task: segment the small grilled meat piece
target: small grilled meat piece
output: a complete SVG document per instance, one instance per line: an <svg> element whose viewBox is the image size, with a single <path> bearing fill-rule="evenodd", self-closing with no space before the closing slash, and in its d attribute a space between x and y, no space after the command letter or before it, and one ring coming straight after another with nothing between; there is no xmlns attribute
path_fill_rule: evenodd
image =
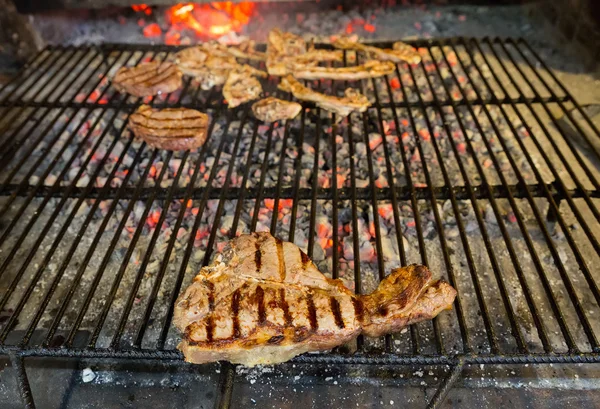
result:
<svg viewBox="0 0 600 409"><path fill-rule="evenodd" d="M158 148L169 150L186 150L198 148L204 144L206 140L209 119L207 115L196 110L184 108L176 108L154 109L146 105L142 105L130 116L128 126L135 135L145 141L149 145Z"/></svg>
<svg viewBox="0 0 600 409"><path fill-rule="evenodd" d="M273 122L286 119L292 119L298 115L302 109L302 106L296 102L286 101L273 97L269 97L256 102L251 106L255 117L265 122Z"/></svg>
<svg viewBox="0 0 600 409"><path fill-rule="evenodd" d="M223 95L227 101L229 108L234 108L246 102L259 98L262 91L262 87L259 81L254 76L266 77L267 74L248 65L243 65L231 71L223 88Z"/></svg>
<svg viewBox="0 0 600 409"><path fill-rule="evenodd" d="M421 57L415 48L401 41L396 41L398 42L393 43L393 50L395 51L394 55L395 55L407 62L411 64L417 64L421 61Z"/></svg>
<svg viewBox="0 0 600 409"><path fill-rule="evenodd" d="M163 62L154 61L140 64L134 67L121 67L114 76L112 83L115 88L120 92L125 92L138 97L152 96L161 93L168 93L178 90L182 85L182 74L175 64L168 62Z"/></svg>
<svg viewBox="0 0 600 409"><path fill-rule="evenodd" d="M304 252L292 243L283 242L267 233L253 233L233 239L208 267L203 267L192 283L177 300L174 313L174 325L185 334L178 347L184 354L186 362L201 363L225 360L250 366L284 362L304 352L327 350L350 341L361 333L374 336L397 331L413 323L433 318L443 310L451 307L457 292L446 282L432 280L431 272L424 266L416 265L395 269L380 284L376 291L366 296L357 295L343 285L341 280L332 280L322 274Z"/></svg>
<svg viewBox="0 0 600 409"><path fill-rule="evenodd" d="M370 104L366 96L351 88L345 89L345 96L341 98L334 96L327 95L311 90L303 85L291 75L289 75L281 79L279 86L281 90L292 93L297 99L314 102L318 106L324 109L335 113L343 117L348 116L352 111L361 112L366 111Z"/></svg>
<svg viewBox="0 0 600 409"><path fill-rule="evenodd" d="M340 49L353 50L365 53L368 57L383 61L391 61L396 63L407 62L411 64L416 64L420 62L421 58L417 50L407 44L400 42L395 42L392 49L383 49L351 41L346 38L342 37L333 42L333 46Z"/></svg>
<svg viewBox="0 0 600 409"><path fill-rule="evenodd" d="M393 73L395 69L395 63L388 61L379 61L371 60L362 65L343 67L331 67L305 66L295 65L292 73L295 78L300 79L314 80L319 79L348 80L356 80L380 77Z"/></svg>

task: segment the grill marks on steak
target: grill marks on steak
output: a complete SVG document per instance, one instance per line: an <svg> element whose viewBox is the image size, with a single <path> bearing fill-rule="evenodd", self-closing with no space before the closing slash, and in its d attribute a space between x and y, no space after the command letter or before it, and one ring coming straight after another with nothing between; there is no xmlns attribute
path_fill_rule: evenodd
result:
<svg viewBox="0 0 600 409"><path fill-rule="evenodd" d="M115 88L120 92L125 92L138 97L142 97L155 95L159 93L168 93L178 90L182 85L182 75L177 66L169 62L163 62L153 61L140 64L134 67L121 67L114 76L112 83Z"/></svg>
<svg viewBox="0 0 600 409"><path fill-rule="evenodd" d="M196 148L204 144L206 140L208 124L208 115L195 110L183 108L176 108L154 109L147 105L141 105L129 118L128 126L136 136L144 140L151 146L164 149L173 150L186 150Z"/></svg>
<svg viewBox="0 0 600 409"><path fill-rule="evenodd" d="M187 361L197 363L225 360L250 366L282 362L304 352L330 349L353 339L361 333L374 336L396 331L412 323L432 318L442 310L450 307L457 292L445 282L433 282L427 267L414 265L394 270L380 285L374 293L364 296L355 295L338 280L332 280L321 274L309 258L294 244L280 241L267 233L254 233L241 236L231 241L211 265L203 268L194 281L179 298L175 307L174 324L185 334L179 348L183 351Z"/></svg>

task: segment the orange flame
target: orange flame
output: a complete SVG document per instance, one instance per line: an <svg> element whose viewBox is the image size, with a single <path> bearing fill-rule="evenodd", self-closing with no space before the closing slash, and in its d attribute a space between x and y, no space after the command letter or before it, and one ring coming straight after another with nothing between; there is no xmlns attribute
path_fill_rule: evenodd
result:
<svg viewBox="0 0 600 409"><path fill-rule="evenodd" d="M254 12L255 4L251 2L242 2L238 3L230 2L215 2L208 4L183 3L172 7L167 10L167 20L179 30L192 29L198 36L216 38L231 32L239 32L249 21Z"/></svg>
<svg viewBox="0 0 600 409"><path fill-rule="evenodd" d="M198 37L217 38L232 32L239 33L248 22L254 13L255 6L254 2L213 2L204 4L188 3L183 3L170 7L166 12L167 21L172 26L165 30L165 43L170 44L180 44L180 36L179 32L186 30L193 30ZM153 37L162 35L162 31L156 22L144 27L144 36ZM133 10L148 15L152 14L152 8L145 4L132 5ZM144 26L146 22L140 18L140 25Z"/></svg>

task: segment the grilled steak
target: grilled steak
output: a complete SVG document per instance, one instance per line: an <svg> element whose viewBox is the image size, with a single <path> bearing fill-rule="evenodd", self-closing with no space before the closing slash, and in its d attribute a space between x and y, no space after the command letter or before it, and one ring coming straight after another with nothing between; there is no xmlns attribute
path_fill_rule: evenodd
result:
<svg viewBox="0 0 600 409"><path fill-rule="evenodd" d="M120 92L125 92L138 97L150 96L161 93L169 93L175 91L182 86L182 75L177 66L169 62L164 62L152 61L154 62L143 63L133 67L121 67L115 75L112 82L114 87Z"/></svg>
<svg viewBox="0 0 600 409"><path fill-rule="evenodd" d="M345 89L345 96L341 98L320 93L306 87L292 76L288 75L281 80L279 87L281 90L292 93L297 99L314 102L318 106L324 109L338 114L342 118L348 115L353 111L362 112L366 111L370 104L366 96L363 95L351 88Z"/></svg>
<svg viewBox="0 0 600 409"><path fill-rule="evenodd" d="M283 362L307 351L327 350L352 340L361 333L372 336L398 331L410 324L435 317L441 310L450 308L457 293L450 285L442 281L432 281L431 273L425 266L415 265L396 269L382 281L376 291L368 295L355 295L338 280L326 278L296 245L276 239L268 233L255 233L241 236L231 241L209 266L202 268L192 283L178 299L175 307L174 324L185 334L179 347L188 362L199 363L225 360L250 366Z"/></svg>
<svg viewBox="0 0 600 409"><path fill-rule="evenodd" d="M198 148L206 141L208 122L208 115L195 110L183 108L176 108L154 109L146 105L142 105L130 116L128 125L132 132L151 146L158 148L169 150L186 150Z"/></svg>
<svg viewBox="0 0 600 409"><path fill-rule="evenodd" d="M300 104L296 102L281 100L274 97L269 97L253 103L252 108L253 112L256 118L266 122L272 122L280 120L289 119L296 117L303 107Z"/></svg>

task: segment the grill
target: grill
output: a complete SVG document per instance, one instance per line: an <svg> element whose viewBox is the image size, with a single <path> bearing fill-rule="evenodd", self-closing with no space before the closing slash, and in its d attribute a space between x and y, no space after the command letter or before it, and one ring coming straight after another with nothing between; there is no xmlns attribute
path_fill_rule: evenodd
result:
<svg viewBox="0 0 600 409"><path fill-rule="evenodd" d="M299 243L326 274L343 279L359 293L369 292L392 267L413 262L428 264L459 291L454 310L402 333L380 339L359 338L356 344L327 353L302 355L291 362L316 365L450 365L429 406L438 407L467 364L600 363L597 319L600 297L597 281L598 225L597 128L531 46L521 39L458 39L414 41L423 51L423 62L417 66L399 65L393 77L346 84L321 81L308 84L330 94L339 92L348 85L359 88L374 102L369 111L340 120L307 103L300 117L282 124L264 125L252 118L248 106L228 111L218 91L199 91L188 79L181 91L144 101L156 107L183 106L207 111L211 117L208 141L197 153L158 151L132 139L125 120L143 101L115 93L106 78L119 67L146 59L165 59L176 47L108 44L89 48L47 47L20 74L0 90L1 167L0 352L11 356L26 407L35 407L23 361L29 357L153 359L182 361L171 325L174 299L222 242L240 233L265 228L283 239ZM223 363L219 384L218 407L228 408L236 378L235 366ZM288 98L276 90L276 80L264 81L265 92ZM344 63L361 63L347 54Z"/></svg>

